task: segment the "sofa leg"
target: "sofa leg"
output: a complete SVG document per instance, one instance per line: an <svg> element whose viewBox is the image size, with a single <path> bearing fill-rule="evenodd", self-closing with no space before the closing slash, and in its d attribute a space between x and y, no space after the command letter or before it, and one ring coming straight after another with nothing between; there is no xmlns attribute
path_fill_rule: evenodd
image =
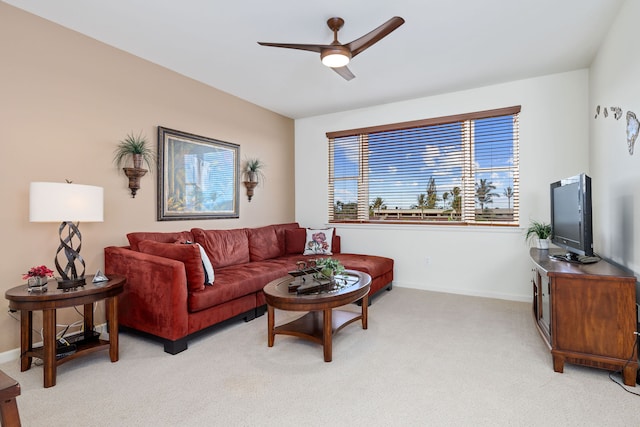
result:
<svg viewBox="0 0 640 427"><path fill-rule="evenodd" d="M247 322L251 321L251 320L255 319L256 315L256 313L255 308L254 310L250 310L246 312L244 317L243 318L244 321Z"/></svg>
<svg viewBox="0 0 640 427"><path fill-rule="evenodd" d="M392 282L390 282L384 287L378 290L375 294L371 295L369 295L368 302L368 306L371 306L372 302L374 298L379 296L383 290L390 291L392 290ZM359 306L363 305L362 304L362 300L360 300L355 303Z"/></svg>
<svg viewBox="0 0 640 427"><path fill-rule="evenodd" d="M168 340L164 340L164 351L170 354L174 355L179 353L187 349L187 338L182 338L174 341Z"/></svg>
<svg viewBox="0 0 640 427"><path fill-rule="evenodd" d="M266 313L267 307L266 305L263 305L255 308L255 314L256 318L259 317L263 316Z"/></svg>

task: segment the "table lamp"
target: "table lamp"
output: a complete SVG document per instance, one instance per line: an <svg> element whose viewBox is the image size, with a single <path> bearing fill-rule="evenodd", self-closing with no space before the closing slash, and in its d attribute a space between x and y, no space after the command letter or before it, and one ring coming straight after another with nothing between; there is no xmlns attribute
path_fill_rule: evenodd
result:
<svg viewBox="0 0 640 427"><path fill-rule="evenodd" d="M103 222L103 187L67 183L33 182L30 185L30 222L61 222L59 229L60 243L56 253L55 262L56 268L60 276L58 280L58 288L66 290L85 285L85 261L80 255L82 240L79 226L79 222ZM66 266L62 268L58 258L66 259Z"/></svg>

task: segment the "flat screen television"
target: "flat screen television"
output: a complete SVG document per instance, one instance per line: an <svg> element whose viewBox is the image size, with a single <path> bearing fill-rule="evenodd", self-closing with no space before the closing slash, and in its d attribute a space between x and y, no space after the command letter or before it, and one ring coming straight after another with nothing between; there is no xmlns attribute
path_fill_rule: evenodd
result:
<svg viewBox="0 0 640 427"><path fill-rule="evenodd" d="M554 257L574 262L594 262L598 259L586 259L595 258L593 250L592 213L591 178L584 173L555 182L550 185L551 209L552 243L566 250L567 254Z"/></svg>

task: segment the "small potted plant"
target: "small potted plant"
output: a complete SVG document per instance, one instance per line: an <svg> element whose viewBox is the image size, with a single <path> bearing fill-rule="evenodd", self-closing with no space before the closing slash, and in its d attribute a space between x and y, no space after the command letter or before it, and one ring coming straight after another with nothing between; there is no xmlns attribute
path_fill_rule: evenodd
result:
<svg viewBox="0 0 640 427"><path fill-rule="evenodd" d="M534 236L537 240L537 248L540 249L545 250L549 249L549 239L551 235L552 229L550 224L533 220L526 231L526 241L529 242Z"/></svg>
<svg viewBox="0 0 640 427"><path fill-rule="evenodd" d="M128 134L122 141L120 141L114 153L114 161L119 169L123 168L128 157L131 156L133 160L133 169L141 169L143 160L149 169L152 169L152 166L155 162L155 154L149 146L146 138L141 132L137 135L132 133Z"/></svg>
<svg viewBox="0 0 640 427"><path fill-rule="evenodd" d="M23 280L27 280L28 286L29 291L36 290L43 291L47 291L47 286L48 278L53 276L53 271L44 265L32 267L29 271L22 276Z"/></svg>
<svg viewBox="0 0 640 427"><path fill-rule="evenodd" d="M260 180L264 181L265 177L263 171L265 165L260 159L256 158L251 158L246 160L245 161L243 171L247 181L250 182L259 182Z"/></svg>

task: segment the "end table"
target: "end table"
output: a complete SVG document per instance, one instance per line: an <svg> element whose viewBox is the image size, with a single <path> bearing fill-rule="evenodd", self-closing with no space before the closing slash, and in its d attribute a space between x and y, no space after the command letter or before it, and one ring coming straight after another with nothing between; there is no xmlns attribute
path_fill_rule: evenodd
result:
<svg viewBox="0 0 640 427"><path fill-rule="evenodd" d="M125 276L111 275L108 281L97 283L92 283L93 276L86 276L87 284L74 290L63 291L51 285L46 292L29 292L26 284L9 289L5 294L10 309L20 311L21 325L21 371L25 371L31 368L32 358L36 357L42 359L44 363L44 388L56 386L56 366L86 354L108 348L111 361L118 362L118 339L117 296L123 292L126 281ZM56 356L56 310L60 308L79 306L84 305L84 331L86 340L76 343L77 348L75 353L59 359ZM101 300L105 300L109 337L108 341L100 339L91 339L94 327L93 310L93 303ZM32 312L40 309L43 313L43 346L33 348Z"/></svg>

